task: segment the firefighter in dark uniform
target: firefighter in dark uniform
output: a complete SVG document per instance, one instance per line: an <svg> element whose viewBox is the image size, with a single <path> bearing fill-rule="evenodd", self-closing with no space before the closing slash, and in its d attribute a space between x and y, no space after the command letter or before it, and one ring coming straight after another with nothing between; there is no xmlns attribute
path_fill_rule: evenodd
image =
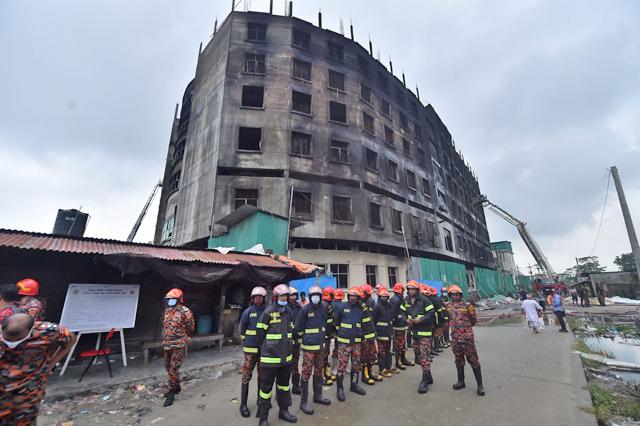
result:
<svg viewBox="0 0 640 426"><path fill-rule="evenodd" d="M364 300L362 304L363 314L362 328L363 332L363 337L361 353L362 363L362 382L369 385L375 385L375 381L381 381L382 377L373 373L373 364L377 363L377 358L375 326L373 320L373 313L374 303L371 297L373 293L373 289L370 285L366 284L360 287L364 295Z"/></svg>
<svg viewBox="0 0 640 426"><path fill-rule="evenodd" d="M291 310L288 306L289 290L287 284L278 284L273 291L276 302L267 307L263 313L257 325L257 340L260 347L260 367L262 371L259 392L259 405L258 410L259 426L268 426L268 415L271 408L271 398L274 380L276 384L276 398L279 408L279 418L290 423L297 423L297 418L289 413L288 409L292 403L290 389L291 364L293 357L292 353L294 324Z"/></svg>
<svg viewBox="0 0 640 426"><path fill-rule="evenodd" d="M378 292L378 298L373 311L373 317L375 328L377 344L378 360L378 365L380 373L383 377L392 377L392 371L391 341L393 332L391 320L391 308L389 304L389 294L387 290L384 286L377 286Z"/></svg>
<svg viewBox="0 0 640 426"><path fill-rule="evenodd" d="M428 385L433 383L430 367L430 362L429 357L431 342L431 338L435 321L435 314L433 305L429 299L419 293L419 284L412 280L408 282L406 287L408 295L405 299L405 306L407 314L407 323L412 334L414 352L417 359L422 367L422 378L417 391L422 394L428 392Z"/></svg>
<svg viewBox="0 0 640 426"><path fill-rule="evenodd" d="M395 283L393 289L394 294L389 302L393 324L394 347L395 355L395 370L406 370L406 366L411 366L416 365L412 362L409 362L406 358L406 336L408 328L406 321L406 309L404 303L404 286L400 283Z"/></svg>
<svg viewBox="0 0 640 426"><path fill-rule="evenodd" d="M332 377L336 376L337 372L338 357L337 352L338 343L334 332L333 347L331 355L331 367L332 365L331 374ZM333 301L331 304L334 313L337 309L337 308L345 304L344 300L345 294L342 288L335 289Z"/></svg>
<svg viewBox="0 0 640 426"><path fill-rule="evenodd" d="M323 377L322 376L324 364L323 351L324 339L328 314L327 310L321 300L322 291L320 287L314 286L309 289L309 303L302 308L296 318L295 325L296 332L301 338L302 359L301 378L301 395L300 409L306 414L310 415L314 413L313 407L309 402L309 380L313 374L313 402L323 405L330 405L331 401L322 396Z"/></svg>
<svg viewBox="0 0 640 426"><path fill-rule="evenodd" d="M334 314L338 344L338 352L337 399L343 403L345 400L343 381L349 360L351 360L351 371L350 378L351 380L350 391L360 395L366 395L365 391L358 383L360 368L360 359L361 345L363 333L362 329L363 311L361 302L364 298L364 294L357 286L348 290L348 302L339 308Z"/></svg>
<svg viewBox="0 0 640 426"><path fill-rule="evenodd" d="M299 360L300 356L300 338L294 329L293 342L293 358L291 366L292 393L299 396L301 392L300 387ZM301 308L298 302L298 290L290 285L289 290L289 307L292 311L294 323Z"/></svg>
<svg viewBox="0 0 640 426"><path fill-rule="evenodd" d="M247 405L249 386L253 371L259 361L259 346L257 340L257 324L266 307L264 302L267 294L266 290L262 287L253 287L250 298L251 305L242 313L239 326L244 358L242 368L240 414L244 417L250 417L250 412ZM260 370L258 367L258 383L260 383Z"/></svg>
<svg viewBox="0 0 640 426"><path fill-rule="evenodd" d="M332 303L334 299L335 291L333 287L327 287L323 289L322 298L322 302L327 310L328 314L323 352L324 365L323 369L324 385L331 386L337 378L331 374L329 360L331 341L335 334L334 313L332 306Z"/></svg>
<svg viewBox="0 0 640 426"><path fill-rule="evenodd" d="M436 313L436 325L434 330L433 343L433 351L436 355L443 352L443 330L445 322L447 319L447 312L442 300L438 295L438 292L436 288L430 287L430 298L434 306L434 309Z"/></svg>

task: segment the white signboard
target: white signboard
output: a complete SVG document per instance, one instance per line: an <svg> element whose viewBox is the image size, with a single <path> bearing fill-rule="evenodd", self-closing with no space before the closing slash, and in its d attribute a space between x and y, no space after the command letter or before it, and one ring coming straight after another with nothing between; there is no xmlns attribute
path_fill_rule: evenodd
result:
<svg viewBox="0 0 640 426"><path fill-rule="evenodd" d="M75 332L107 331L113 328L118 329L133 328L135 324L139 294L140 285L90 284L70 284L67 293L60 322L64 326Z"/></svg>

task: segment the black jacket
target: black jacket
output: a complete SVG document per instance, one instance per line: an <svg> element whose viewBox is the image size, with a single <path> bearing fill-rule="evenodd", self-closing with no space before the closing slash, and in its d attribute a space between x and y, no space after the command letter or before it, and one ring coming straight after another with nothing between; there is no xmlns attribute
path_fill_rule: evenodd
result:
<svg viewBox="0 0 640 426"><path fill-rule="evenodd" d="M258 353L259 344L257 338L257 325L263 312L267 307L263 304L259 307L253 304L243 312L240 319L239 329L242 341L243 351L247 353Z"/></svg>
<svg viewBox="0 0 640 426"><path fill-rule="evenodd" d="M391 310L391 316L393 320L393 329L401 331L403 330L407 330L406 315L406 309L403 298L396 293L394 293L394 296L390 299L389 303Z"/></svg>
<svg viewBox="0 0 640 426"><path fill-rule="evenodd" d="M377 336L377 340L388 341L392 336L392 329L393 331L391 320L392 319L391 312L391 307L389 302L384 302L379 298L373 310L373 318L375 327L375 331Z"/></svg>
<svg viewBox="0 0 640 426"><path fill-rule="evenodd" d="M362 328L363 310L359 302L353 305L346 303L336 309L335 318L337 329L337 339L339 343L353 344L362 342L363 333Z"/></svg>
<svg viewBox="0 0 640 426"><path fill-rule="evenodd" d="M292 359L293 333L294 324L292 310L287 306L281 307L276 302L265 309L257 325L257 339L260 346L260 367L279 367L291 363Z"/></svg>
<svg viewBox="0 0 640 426"><path fill-rule="evenodd" d="M422 295L418 295L412 304L411 298L407 296L404 303L406 310L408 319L415 319L419 321L410 327L413 337L416 338L431 336L435 322L435 314L434 307L430 299Z"/></svg>
<svg viewBox="0 0 640 426"><path fill-rule="evenodd" d="M295 322L296 335L301 336L301 349L307 351L318 351L322 349L325 337L326 325L328 314L326 307L322 302L317 305L310 303L301 308Z"/></svg>

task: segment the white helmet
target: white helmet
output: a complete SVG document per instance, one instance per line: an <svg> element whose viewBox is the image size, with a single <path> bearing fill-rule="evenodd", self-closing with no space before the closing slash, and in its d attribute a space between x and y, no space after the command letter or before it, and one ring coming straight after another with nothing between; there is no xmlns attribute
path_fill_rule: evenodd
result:
<svg viewBox="0 0 640 426"><path fill-rule="evenodd" d="M274 288L273 293L276 297L279 296L284 295L288 295L289 293L289 287L285 284L279 284Z"/></svg>
<svg viewBox="0 0 640 426"><path fill-rule="evenodd" d="M252 298L259 295L260 296L266 297L267 293L265 289L263 287L257 286L253 288L251 294L251 298Z"/></svg>
<svg viewBox="0 0 640 426"><path fill-rule="evenodd" d="M291 295L298 294L298 290L295 287L289 286L289 294Z"/></svg>

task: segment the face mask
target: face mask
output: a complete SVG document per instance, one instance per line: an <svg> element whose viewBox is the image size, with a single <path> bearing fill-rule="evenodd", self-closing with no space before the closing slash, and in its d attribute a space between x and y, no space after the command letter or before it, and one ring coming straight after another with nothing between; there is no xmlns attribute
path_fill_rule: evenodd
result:
<svg viewBox="0 0 640 426"><path fill-rule="evenodd" d="M30 330L26 337L20 340L16 341L6 341L2 335L2 334L0 330L0 338L6 345L9 349L13 349L31 337L32 331L33 330Z"/></svg>
<svg viewBox="0 0 640 426"><path fill-rule="evenodd" d="M313 304L317 304L319 303L321 299L319 295L312 295L311 297L311 301Z"/></svg>
<svg viewBox="0 0 640 426"><path fill-rule="evenodd" d="M286 301L279 300L277 301L278 305L283 306L281 307L287 306L288 302Z"/></svg>
<svg viewBox="0 0 640 426"><path fill-rule="evenodd" d="M167 305L170 307L172 307L176 305L177 303L177 299L168 299L167 301Z"/></svg>

